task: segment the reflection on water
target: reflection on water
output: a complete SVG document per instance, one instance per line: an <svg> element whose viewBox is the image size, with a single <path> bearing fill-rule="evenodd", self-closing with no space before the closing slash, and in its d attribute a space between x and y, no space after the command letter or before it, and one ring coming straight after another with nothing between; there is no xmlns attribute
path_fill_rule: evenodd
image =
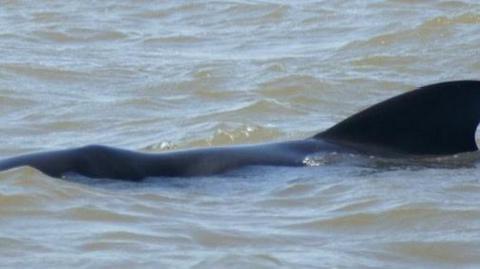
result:
<svg viewBox="0 0 480 269"><path fill-rule="evenodd" d="M311 136L366 106L421 85L452 79L478 79L480 5L475 1L302 1L164 1L160 3L109 0L98 2L36 2L0 1L0 81L0 155L4 157L27 152L78 146L95 143L153 152L185 148L282 140ZM249 168L214 177L187 179L152 178L140 184L82 178L71 176L63 180L49 178L30 168L20 168L0 173L0 267L170 268L476 268L480 263L478 153L469 153L441 158L390 159L344 154L310 156L304 168Z"/></svg>
<svg viewBox="0 0 480 269"><path fill-rule="evenodd" d="M475 169L476 165L480 162L480 154L477 152L473 152L444 156L408 156L386 157L370 155L364 155L349 153L343 153L331 152L331 153L312 155L305 158L304 163L305 165L314 167L319 166L327 166L343 164L350 167L355 166L372 168L377 171L382 172L386 170L422 170L431 168L434 169L455 169L468 168Z"/></svg>

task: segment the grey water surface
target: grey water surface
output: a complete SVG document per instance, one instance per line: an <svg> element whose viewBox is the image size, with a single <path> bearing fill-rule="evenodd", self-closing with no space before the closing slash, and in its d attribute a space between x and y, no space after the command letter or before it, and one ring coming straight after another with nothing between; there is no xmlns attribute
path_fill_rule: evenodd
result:
<svg viewBox="0 0 480 269"><path fill-rule="evenodd" d="M480 79L480 2L472 0L447 1L443 0L299 1L268 0L194 1L36 1L0 0L0 157L39 151L73 147L96 143L149 152L160 152L175 149L297 139L313 135L367 106L422 85L448 80ZM281 168L259 167L207 178L150 179L141 184L85 179L65 180L50 178L28 167L0 172L0 267L4 268L480 268L480 155L471 153L426 160L391 160L365 156L331 154L309 159L305 168Z"/></svg>

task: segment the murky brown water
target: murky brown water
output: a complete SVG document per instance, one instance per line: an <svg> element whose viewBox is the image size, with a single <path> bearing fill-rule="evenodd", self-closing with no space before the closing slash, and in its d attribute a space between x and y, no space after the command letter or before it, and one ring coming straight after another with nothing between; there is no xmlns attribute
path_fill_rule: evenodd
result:
<svg viewBox="0 0 480 269"><path fill-rule="evenodd" d="M478 79L480 70L480 5L477 1L391 0L357 1L157 1L0 1L0 156L5 157L21 153L78 146L95 143L155 152L175 148L258 142L306 137L373 103L424 84L453 79ZM132 184L83 180L75 182L49 178L32 169L22 168L0 173L0 267L19 268L478 268L480 264L480 157L475 153L422 163L364 159L352 156L317 161L318 166L306 168L254 168L212 178L153 180L140 184Z"/></svg>

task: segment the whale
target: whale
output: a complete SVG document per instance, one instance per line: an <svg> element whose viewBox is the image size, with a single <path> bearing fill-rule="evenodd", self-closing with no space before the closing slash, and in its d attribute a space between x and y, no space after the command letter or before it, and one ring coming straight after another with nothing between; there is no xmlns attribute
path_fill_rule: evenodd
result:
<svg viewBox="0 0 480 269"><path fill-rule="evenodd" d="M155 177L189 177L214 175L241 168L252 166L290 166L294 167L305 166L305 159L313 154L319 154L331 152L363 154L391 158L407 158L413 156L435 156L450 155L478 150L475 139L475 133L480 120L480 81L472 80L442 82L424 86L393 97L364 109L333 126L308 138L288 141L249 145L241 145L177 150L158 153L147 153L100 145L90 145L74 148L32 153L6 158L0 161L0 171L22 166L30 166L51 177L61 178L70 173L92 178L104 178L131 181L141 181L146 178Z"/></svg>

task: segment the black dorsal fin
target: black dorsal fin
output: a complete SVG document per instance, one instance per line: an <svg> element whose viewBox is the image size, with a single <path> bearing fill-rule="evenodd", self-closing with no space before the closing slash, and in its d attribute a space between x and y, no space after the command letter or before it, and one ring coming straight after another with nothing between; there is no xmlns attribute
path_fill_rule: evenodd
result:
<svg viewBox="0 0 480 269"><path fill-rule="evenodd" d="M402 94L370 107L352 116L314 137L327 140L366 151L370 149L403 154L430 155L444 155L477 150L475 139L475 132L480 119L480 81L452 81L425 86L413 91Z"/></svg>

